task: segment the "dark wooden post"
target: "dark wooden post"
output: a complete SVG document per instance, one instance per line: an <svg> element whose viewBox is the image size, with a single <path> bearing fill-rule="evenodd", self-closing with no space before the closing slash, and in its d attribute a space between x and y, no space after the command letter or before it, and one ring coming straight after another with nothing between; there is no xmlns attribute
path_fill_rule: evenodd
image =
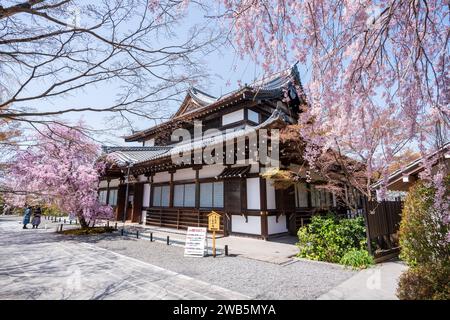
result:
<svg viewBox="0 0 450 320"><path fill-rule="evenodd" d="M261 235L264 240L267 240L269 236L268 233L268 222L267 201L266 179L259 178L260 186L260 199L261 221Z"/></svg>

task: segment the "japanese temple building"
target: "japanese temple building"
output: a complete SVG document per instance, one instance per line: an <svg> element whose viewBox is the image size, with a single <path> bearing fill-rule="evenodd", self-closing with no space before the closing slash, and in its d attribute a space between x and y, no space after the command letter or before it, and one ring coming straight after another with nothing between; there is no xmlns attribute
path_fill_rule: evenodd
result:
<svg viewBox="0 0 450 320"><path fill-rule="evenodd" d="M295 88L302 88L297 67L294 67L217 98L194 88L189 89L184 100L176 113L168 121L126 137L124 142L139 142L143 146L117 147L104 147L105 154L115 163L109 168L100 183L99 199L115 207L116 220L122 221L126 220L153 226L182 229L192 226L207 226L207 213L213 210L222 215L221 228L225 234L251 236L263 239L276 235L296 232L312 213L338 207L336 199L332 194L314 187L315 183L299 182L287 189L276 189L270 180L261 177L265 171L274 167L297 170L302 163L283 156L283 145L275 142L276 131L296 122L300 106L305 104L305 98L297 95ZM227 159L213 163L201 159L202 152L219 142L223 147L223 153L212 150L212 157ZM266 148L272 163L261 162L248 151L256 144L260 148ZM193 140L172 141L173 130L182 128L194 135ZM222 133L227 133L222 140L217 140L218 134L210 134L211 129L217 129ZM184 154L184 162L174 161L174 155ZM195 138L196 130L201 130L201 139ZM194 121L201 121L202 126L198 129ZM232 153L228 152L225 146L232 146ZM280 156L276 160L274 155L279 152ZM254 136L259 137L255 143ZM238 142L245 141L244 146Z"/></svg>

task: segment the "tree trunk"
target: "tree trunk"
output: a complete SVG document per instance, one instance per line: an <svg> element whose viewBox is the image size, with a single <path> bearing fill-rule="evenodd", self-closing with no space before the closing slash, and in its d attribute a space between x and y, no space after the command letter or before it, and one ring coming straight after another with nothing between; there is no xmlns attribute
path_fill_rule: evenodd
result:
<svg viewBox="0 0 450 320"><path fill-rule="evenodd" d="M83 216L84 215L79 214L81 215L78 215L79 220L81 228L84 229L85 229L89 228L89 224L88 224Z"/></svg>

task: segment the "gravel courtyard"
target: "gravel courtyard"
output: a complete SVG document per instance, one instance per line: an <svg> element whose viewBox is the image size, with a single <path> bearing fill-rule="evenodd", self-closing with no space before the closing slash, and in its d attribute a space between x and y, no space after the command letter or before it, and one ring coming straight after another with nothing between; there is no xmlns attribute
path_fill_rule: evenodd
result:
<svg viewBox="0 0 450 320"><path fill-rule="evenodd" d="M57 296L61 298L98 299L112 298L127 299L160 299L164 298L181 299L201 298L200 291L206 294L204 298L219 299L227 296L232 299L315 299L354 275L353 271L344 269L338 266L297 260L289 264L281 265L233 256L225 257L187 258L183 257L183 248L145 240L139 240L128 237L122 237L117 233L110 235L71 237L54 234L55 223L47 230L22 230L16 218L0 218L0 239L3 245L0 249L0 298L7 299L20 298L29 284L44 286L43 291L62 287L65 283L57 283L58 276L67 271L67 267L78 269L84 283L83 277L89 278L92 293L78 296L60 292ZM182 288L189 285L194 289L187 292L178 292L178 287L172 288L167 284L171 281ZM121 281L119 290L114 286ZM161 279L167 282L161 286ZM60 280L68 282L63 276ZM42 280L35 284L37 278ZM205 293L205 286L209 288Z"/></svg>

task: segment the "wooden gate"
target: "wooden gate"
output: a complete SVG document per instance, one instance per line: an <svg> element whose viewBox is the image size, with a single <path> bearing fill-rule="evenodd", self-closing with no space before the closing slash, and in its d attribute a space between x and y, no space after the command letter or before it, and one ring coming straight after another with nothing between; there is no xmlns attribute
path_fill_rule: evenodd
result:
<svg viewBox="0 0 450 320"><path fill-rule="evenodd" d="M371 253L375 255L375 257L389 254L399 251L398 234L400 225L403 202L399 201L384 201L380 202L374 201L365 201L365 213L366 229L368 240L368 248Z"/></svg>

